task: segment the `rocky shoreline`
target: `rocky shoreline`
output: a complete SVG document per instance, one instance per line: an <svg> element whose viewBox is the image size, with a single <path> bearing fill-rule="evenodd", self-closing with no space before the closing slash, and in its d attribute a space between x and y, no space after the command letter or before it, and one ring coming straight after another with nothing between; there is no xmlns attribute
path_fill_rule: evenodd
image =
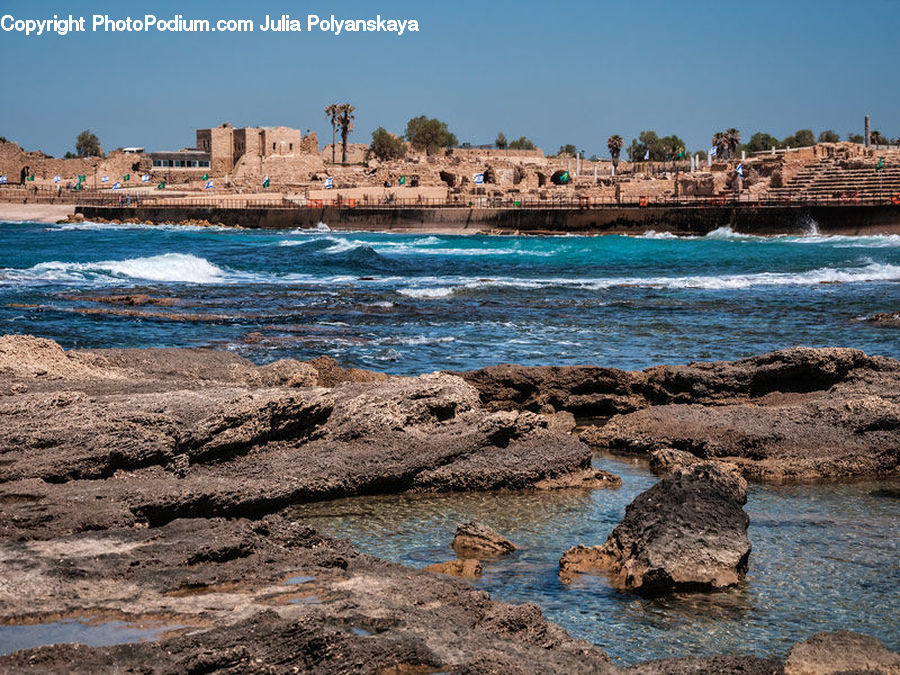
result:
<svg viewBox="0 0 900 675"><path fill-rule="evenodd" d="M599 647L577 640L546 620L536 606L501 603L460 580L379 560L290 519L284 509L291 504L346 496L448 491L616 488L616 476L591 469L592 449L655 455L661 471L715 473L740 502L745 486L734 470L754 479L781 480L897 475L900 434L900 363L848 349L790 349L736 362L652 368L637 374L602 368L524 368L503 365L467 374L437 373L407 379L341 367L330 359L278 362L261 367L223 351L176 349L64 351L52 340L6 335L0 345L0 627L81 617L160 625L167 629L157 641L102 647L71 645L40 647L0 656L0 671L83 672L367 672L394 673L461 672L620 672ZM723 657L644 663L633 672L805 672L765 658ZM879 668L897 655L856 640ZM470 523L463 531L468 542L498 539ZM827 636L801 652L807 660L827 652ZM703 498L704 488L692 484L684 489ZM740 504L730 517L741 525ZM736 560L738 577L747 561Z"/></svg>

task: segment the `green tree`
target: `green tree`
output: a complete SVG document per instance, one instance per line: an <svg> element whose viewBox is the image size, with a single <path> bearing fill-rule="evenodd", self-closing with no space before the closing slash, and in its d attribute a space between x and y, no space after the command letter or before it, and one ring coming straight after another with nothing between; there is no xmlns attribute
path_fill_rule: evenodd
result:
<svg viewBox="0 0 900 675"><path fill-rule="evenodd" d="M346 164L347 160L347 144L348 136L352 131L354 127L352 122L355 118L354 115L355 107L348 103L343 103L338 106L338 113L337 122L340 129L342 144L342 164Z"/></svg>
<svg viewBox="0 0 900 675"><path fill-rule="evenodd" d="M104 155L98 137L89 130L86 129L78 135L75 146L76 154L80 157L104 157Z"/></svg>
<svg viewBox="0 0 900 675"><path fill-rule="evenodd" d="M457 137L449 131L446 123L434 118L430 119L424 115L408 120L405 139L416 149L423 150L428 154L432 154L441 148L450 147L457 145Z"/></svg>
<svg viewBox="0 0 900 675"><path fill-rule="evenodd" d="M3 136L0 136L0 144L4 144L8 142L7 138Z"/></svg>
<svg viewBox="0 0 900 675"><path fill-rule="evenodd" d="M612 160L614 171L617 170L620 155L624 142L623 138L617 134L609 136L607 144Z"/></svg>
<svg viewBox="0 0 900 675"><path fill-rule="evenodd" d="M825 130L820 133L818 138L818 142L823 143L836 143L840 141L840 136L833 130Z"/></svg>
<svg viewBox="0 0 900 675"><path fill-rule="evenodd" d="M863 144L865 140L863 135L861 134L851 132L847 134L847 140L852 143Z"/></svg>
<svg viewBox="0 0 900 675"><path fill-rule="evenodd" d="M870 136L870 142L875 145L888 145L888 139L883 136L878 130L872 130Z"/></svg>
<svg viewBox="0 0 900 675"><path fill-rule="evenodd" d="M716 148L716 156L719 158L723 158L727 156L728 146L728 139L727 132L716 132L711 140L712 147Z"/></svg>
<svg viewBox="0 0 900 675"><path fill-rule="evenodd" d="M379 126L372 134L372 141L369 149L372 155L382 161L399 159L405 156L407 151L406 144L398 137Z"/></svg>
<svg viewBox="0 0 900 675"><path fill-rule="evenodd" d="M575 145L571 144L568 144L560 146L557 156L575 156L577 153L577 149Z"/></svg>
<svg viewBox="0 0 900 675"><path fill-rule="evenodd" d="M508 143L506 138L503 132L499 132L496 138L495 143L496 148L502 150L508 148Z"/></svg>
<svg viewBox="0 0 900 675"><path fill-rule="evenodd" d="M336 163L336 135L338 124L339 108L339 104L331 104L326 106L324 110L326 116L329 120L331 125L333 134L332 137L332 163Z"/></svg>
<svg viewBox="0 0 900 675"><path fill-rule="evenodd" d="M526 150L532 150L536 147L534 143L526 137L522 136L515 140L514 140L509 143L509 149Z"/></svg>
<svg viewBox="0 0 900 675"><path fill-rule="evenodd" d="M771 148L779 146L779 140L770 134L762 132L755 132L750 138L744 149L749 152L759 152L771 150Z"/></svg>
<svg viewBox="0 0 900 675"><path fill-rule="evenodd" d="M72 159L77 158L77 155L71 151L67 151L64 156L64 159Z"/></svg>
<svg viewBox="0 0 900 675"><path fill-rule="evenodd" d="M800 129L793 136L795 142L798 147L808 147L816 144L816 140L814 133L809 129Z"/></svg>

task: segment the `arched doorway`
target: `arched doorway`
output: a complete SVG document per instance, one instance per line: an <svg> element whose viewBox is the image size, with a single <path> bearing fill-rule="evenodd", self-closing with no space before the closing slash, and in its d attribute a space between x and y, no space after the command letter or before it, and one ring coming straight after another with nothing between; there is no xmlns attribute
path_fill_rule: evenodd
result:
<svg viewBox="0 0 900 675"><path fill-rule="evenodd" d="M29 176L30 172L30 167L26 166L22 168L20 175L20 183L24 185L26 181L26 178Z"/></svg>

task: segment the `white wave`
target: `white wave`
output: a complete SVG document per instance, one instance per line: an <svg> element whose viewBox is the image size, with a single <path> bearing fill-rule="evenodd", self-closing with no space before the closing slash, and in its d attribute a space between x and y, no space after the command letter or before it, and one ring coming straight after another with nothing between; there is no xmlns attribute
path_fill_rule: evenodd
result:
<svg viewBox="0 0 900 675"><path fill-rule="evenodd" d="M724 226L715 229L706 234L704 238L713 239L738 240L747 240L762 239L763 237L736 232L729 226Z"/></svg>
<svg viewBox="0 0 900 675"><path fill-rule="evenodd" d="M802 244L824 244L831 245L837 248L889 248L900 247L900 235L896 234L884 235L828 235L816 234L799 237L785 237L783 241Z"/></svg>
<svg viewBox="0 0 900 675"><path fill-rule="evenodd" d="M642 235L637 235L633 238L654 239L678 239L679 237L671 233L666 231L662 232L658 232L654 230L648 230Z"/></svg>
<svg viewBox="0 0 900 675"><path fill-rule="evenodd" d="M414 288L398 289L398 293L405 296L420 299L426 298L431 299L448 297L453 294L455 288L449 287L441 287L437 288Z"/></svg>
<svg viewBox="0 0 900 675"><path fill-rule="evenodd" d="M10 277L24 280L81 281L96 279L99 275L121 279L126 278L160 282L213 283L223 280L225 274L222 269L204 259L188 254L168 253L162 255L114 261L104 261L93 263L70 263L55 261L40 263L26 270L20 270Z"/></svg>
<svg viewBox="0 0 900 675"><path fill-rule="evenodd" d="M332 231L328 225L320 221L315 227L309 228L296 228L288 231L287 234L305 234L303 235L314 233L327 233Z"/></svg>
<svg viewBox="0 0 900 675"><path fill-rule="evenodd" d="M435 236L429 236L424 238L415 240L413 243L416 245L422 246L433 245L443 243L442 240Z"/></svg>

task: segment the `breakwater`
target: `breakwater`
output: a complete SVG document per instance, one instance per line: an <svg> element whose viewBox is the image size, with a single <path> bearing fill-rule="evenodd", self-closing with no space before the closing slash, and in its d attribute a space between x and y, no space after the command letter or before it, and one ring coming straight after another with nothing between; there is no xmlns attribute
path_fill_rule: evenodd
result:
<svg viewBox="0 0 900 675"><path fill-rule="evenodd" d="M813 223L825 234L883 234L900 233L900 205L803 205L761 206L741 204L717 206L635 206L592 208L565 208L365 207L282 207L225 208L214 206L78 206L75 210L87 219L121 220L134 219L142 222L167 223L202 221L230 226L267 229L287 229L313 226L323 221L334 229L393 230L489 231L532 233L630 234L654 230L690 235L702 235L723 227L751 234L789 234L807 231Z"/></svg>

